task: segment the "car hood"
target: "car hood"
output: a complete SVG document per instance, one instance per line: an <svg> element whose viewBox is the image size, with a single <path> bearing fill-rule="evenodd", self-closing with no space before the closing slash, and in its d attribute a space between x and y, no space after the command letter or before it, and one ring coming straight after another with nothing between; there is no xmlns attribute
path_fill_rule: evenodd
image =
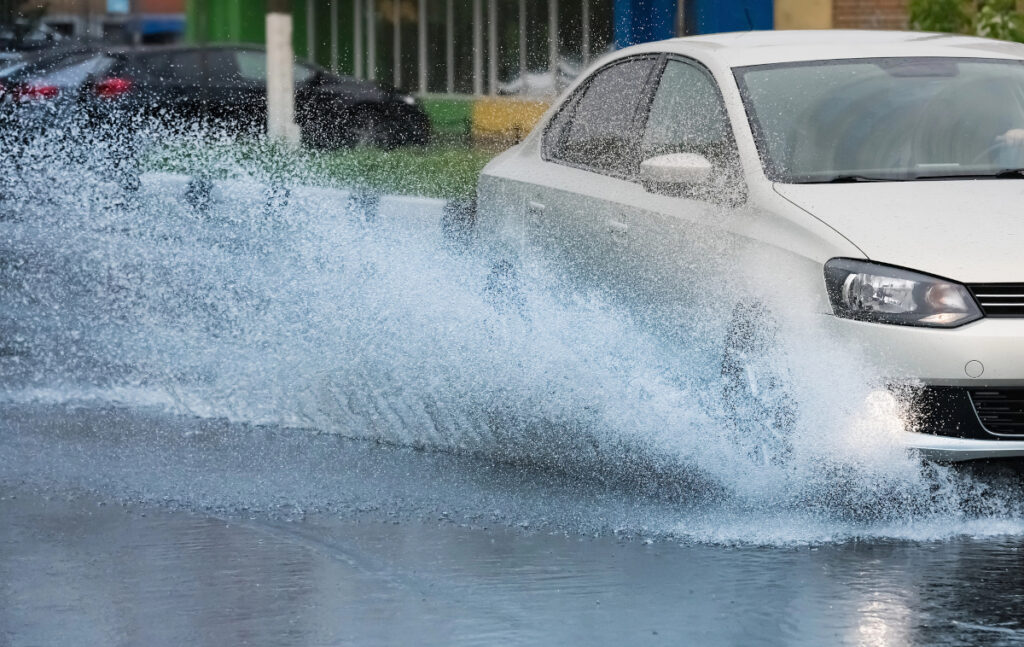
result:
<svg viewBox="0 0 1024 647"><path fill-rule="evenodd" d="M1024 282L1024 180L1012 179L981 180L886 182L869 182L845 184L775 184L777 193L833 228L859 248L872 260L930 273L963 282Z"/></svg>

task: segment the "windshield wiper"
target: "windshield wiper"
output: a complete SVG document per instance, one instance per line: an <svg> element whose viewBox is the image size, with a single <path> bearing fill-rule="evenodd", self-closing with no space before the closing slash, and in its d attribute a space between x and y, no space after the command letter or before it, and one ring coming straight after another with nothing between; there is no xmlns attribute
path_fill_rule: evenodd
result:
<svg viewBox="0 0 1024 647"><path fill-rule="evenodd" d="M912 179L933 180L979 179L1024 179L1024 167L1017 169L1005 169L988 173L943 174L933 175L917 175Z"/></svg>
<svg viewBox="0 0 1024 647"><path fill-rule="evenodd" d="M988 173L940 174L924 174L907 177L884 177L849 174L838 175L821 179L813 179L797 182L802 184L819 183L835 183L833 184L868 182L902 182L920 180L960 180L983 179L1024 179L1024 167L1015 169L1005 169Z"/></svg>
<svg viewBox="0 0 1024 647"><path fill-rule="evenodd" d="M879 182L904 181L900 178L876 177L852 174L838 175L822 179L807 180L799 183L846 183L869 182Z"/></svg>

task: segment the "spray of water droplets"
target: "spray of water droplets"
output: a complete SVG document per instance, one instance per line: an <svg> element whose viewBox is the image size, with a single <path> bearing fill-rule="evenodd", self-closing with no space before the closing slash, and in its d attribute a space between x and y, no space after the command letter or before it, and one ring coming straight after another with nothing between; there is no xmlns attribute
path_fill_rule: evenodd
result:
<svg viewBox="0 0 1024 647"><path fill-rule="evenodd" d="M665 341L600 292L569 284L541 261L522 261L511 305L493 292L495 258L482 248L450 241L439 226L444 204L436 199L386 196L370 201L345 188L330 187L278 150L239 154L236 144L216 142L202 130L174 134L154 130L148 141L174 141L164 154L177 163L185 153L202 172L121 172L103 141L64 133L40 138L5 162L6 189L0 209L0 359L4 374L0 395L7 403L43 402L155 407L182 414L291 428L459 455L592 481L620 483L635 496L681 502L679 516L663 515L653 529L665 535L711 541L785 542L871 536L922 538L1024 531L1019 488L1013 478L998 485L952 468L926 464L899 447L900 414L889 401L871 395L877 379L852 355L804 333L781 341L794 419L782 458L764 453L759 419L742 421L724 403L719 348L728 331L724 317L703 323L696 335Z"/></svg>

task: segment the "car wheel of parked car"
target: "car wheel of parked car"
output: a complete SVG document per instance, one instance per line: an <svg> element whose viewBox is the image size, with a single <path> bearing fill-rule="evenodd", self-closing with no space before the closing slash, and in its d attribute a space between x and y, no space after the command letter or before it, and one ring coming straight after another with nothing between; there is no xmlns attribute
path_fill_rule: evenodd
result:
<svg viewBox="0 0 1024 647"><path fill-rule="evenodd" d="M350 119L343 139L347 146L356 147L368 147L391 148L391 140L387 128L387 124L382 116L371 110L363 109L355 112Z"/></svg>
<svg viewBox="0 0 1024 647"><path fill-rule="evenodd" d="M779 351L777 340L778 326L768 309L762 303L739 303L734 309L726 336L724 352L721 367L725 411L737 434L737 442L747 448L751 455L763 462L780 462L790 454L790 435L796 421L796 408L789 390L784 358Z"/></svg>

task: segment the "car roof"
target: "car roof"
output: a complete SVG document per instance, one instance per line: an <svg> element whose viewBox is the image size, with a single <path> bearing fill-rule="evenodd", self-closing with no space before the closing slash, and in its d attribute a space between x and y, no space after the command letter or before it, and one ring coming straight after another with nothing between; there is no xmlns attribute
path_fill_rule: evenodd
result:
<svg viewBox="0 0 1024 647"><path fill-rule="evenodd" d="M20 61L21 65L16 67L14 61L7 67L7 71L3 78L7 81L18 82L55 70L66 65L70 61L77 62L82 59L99 54L102 50L85 45L73 46L34 51Z"/></svg>
<svg viewBox="0 0 1024 647"><path fill-rule="evenodd" d="M157 55L166 53L208 50L246 50L264 52L265 48L259 45L243 43L211 43L209 44L126 45L116 46L109 46L100 50L106 54L115 55Z"/></svg>
<svg viewBox="0 0 1024 647"><path fill-rule="evenodd" d="M686 37L646 44L621 51L664 51L715 59L730 67L816 60L909 56L995 58L1024 60L1024 45L1016 43L969 36L908 31L832 30L775 30L726 33Z"/></svg>
<svg viewBox="0 0 1024 647"><path fill-rule="evenodd" d="M245 43L207 43L204 44L137 45L113 47L109 47L101 51L106 55L136 58L143 58L177 52L210 51L226 50L231 51L250 51L263 53L267 50L262 45ZM305 66L310 67L322 73L328 73L326 69L319 65L310 61L296 58L296 62Z"/></svg>

